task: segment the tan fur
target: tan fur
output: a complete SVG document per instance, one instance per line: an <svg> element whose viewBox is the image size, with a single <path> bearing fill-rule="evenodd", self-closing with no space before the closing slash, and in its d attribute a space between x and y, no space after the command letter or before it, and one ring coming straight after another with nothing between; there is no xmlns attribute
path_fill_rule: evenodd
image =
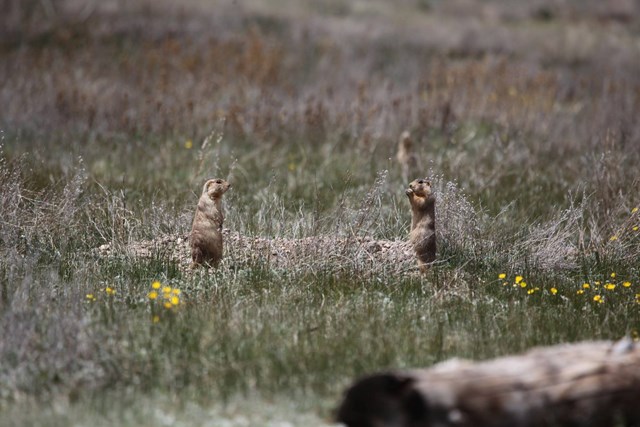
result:
<svg viewBox="0 0 640 427"><path fill-rule="evenodd" d="M413 143L409 131L404 131L399 138L398 149L396 157L400 165L402 178L404 183L408 182L410 178L417 175L419 169L417 156L414 150Z"/></svg>
<svg viewBox="0 0 640 427"><path fill-rule="evenodd" d="M223 244L222 229L224 218L224 214L221 201L222 195L229 189L230 185L228 182L222 179L210 179L204 184L202 194L199 199L195 213L190 236L191 254L193 263L191 268L201 265L217 267L223 255Z"/></svg>
<svg viewBox="0 0 640 427"><path fill-rule="evenodd" d="M416 179L409 184L409 188L405 192L409 199L411 205L412 215L412 223L409 238L415 250L418 261L418 265L421 272L425 272L430 264L434 262L436 257L435 211L435 195L433 194L430 181L426 179Z"/></svg>

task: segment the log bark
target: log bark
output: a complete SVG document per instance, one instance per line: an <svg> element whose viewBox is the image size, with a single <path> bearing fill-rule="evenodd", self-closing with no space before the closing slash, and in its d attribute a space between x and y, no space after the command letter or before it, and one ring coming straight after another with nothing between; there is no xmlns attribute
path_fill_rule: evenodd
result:
<svg viewBox="0 0 640 427"><path fill-rule="evenodd" d="M524 354L477 362L455 359L438 364L428 369L379 373L357 380L346 392L343 400L337 411L337 420L351 427L500 427L581 426L597 427L640 426L640 344L627 338L617 342L588 342L533 349Z"/></svg>

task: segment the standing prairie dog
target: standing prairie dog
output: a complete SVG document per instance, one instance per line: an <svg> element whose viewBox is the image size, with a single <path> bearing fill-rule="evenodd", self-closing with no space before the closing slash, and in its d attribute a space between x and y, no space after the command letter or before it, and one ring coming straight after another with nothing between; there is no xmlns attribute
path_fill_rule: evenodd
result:
<svg viewBox="0 0 640 427"><path fill-rule="evenodd" d="M196 209L190 236L191 254L193 263L192 268L201 265L217 267L223 255L223 244L222 229L224 218L224 214L221 201L222 195L230 188L230 184L226 181L222 179L210 179L204 183L202 194L199 199Z"/></svg>
<svg viewBox="0 0 640 427"><path fill-rule="evenodd" d="M435 211L435 196L432 191L430 180L426 179L417 179L411 182L405 192L409 199L411 205L412 215L412 223L409 238L414 248L418 261L418 265L421 272L426 272L428 265L434 262L436 257Z"/></svg>
<svg viewBox="0 0 640 427"><path fill-rule="evenodd" d="M398 149L396 157L400 165L403 182L408 182L410 178L416 176L419 170L418 163L418 159L413 147L413 143L409 131L404 131L400 136L398 144Z"/></svg>

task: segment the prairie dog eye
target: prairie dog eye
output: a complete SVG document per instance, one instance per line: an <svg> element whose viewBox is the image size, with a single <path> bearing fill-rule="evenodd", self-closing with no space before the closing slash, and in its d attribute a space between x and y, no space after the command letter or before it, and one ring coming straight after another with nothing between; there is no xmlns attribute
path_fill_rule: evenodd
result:
<svg viewBox="0 0 640 427"><path fill-rule="evenodd" d="M215 182L218 184L221 184L222 182L222 180L221 179L217 179Z"/></svg>
<svg viewBox="0 0 640 427"><path fill-rule="evenodd" d="M423 184L426 182L422 179L421 179L419 180L418 181L419 184Z"/></svg>

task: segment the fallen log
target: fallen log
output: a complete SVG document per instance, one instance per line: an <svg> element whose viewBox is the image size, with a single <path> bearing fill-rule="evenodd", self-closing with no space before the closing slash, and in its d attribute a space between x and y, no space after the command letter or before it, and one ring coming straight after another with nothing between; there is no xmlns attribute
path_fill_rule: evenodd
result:
<svg viewBox="0 0 640 427"><path fill-rule="evenodd" d="M351 427L499 427L584 426L595 427L640 426L640 344L627 338L617 342L588 342L533 349L522 355L504 357L478 363L455 359L438 364L428 369L380 373L359 379L348 389L337 411L337 420Z"/></svg>

